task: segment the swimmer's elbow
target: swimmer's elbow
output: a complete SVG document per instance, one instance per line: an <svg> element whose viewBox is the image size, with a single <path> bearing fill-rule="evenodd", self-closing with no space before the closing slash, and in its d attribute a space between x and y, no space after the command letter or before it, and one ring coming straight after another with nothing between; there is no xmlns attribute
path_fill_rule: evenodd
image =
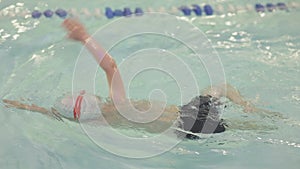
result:
<svg viewBox="0 0 300 169"><path fill-rule="evenodd" d="M117 65L114 59L108 56L107 58L106 56L104 60L103 58L103 60L100 64L100 65L105 72L109 74L112 73L116 72L117 70Z"/></svg>

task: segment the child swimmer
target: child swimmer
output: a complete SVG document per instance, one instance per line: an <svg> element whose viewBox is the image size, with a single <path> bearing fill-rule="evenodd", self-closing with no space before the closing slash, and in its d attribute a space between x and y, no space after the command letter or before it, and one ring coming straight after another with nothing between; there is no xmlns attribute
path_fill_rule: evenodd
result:
<svg viewBox="0 0 300 169"><path fill-rule="evenodd" d="M115 126L122 126L122 124L138 126L150 132L161 132L167 129L176 121L180 129L195 133L220 133L225 131L227 126L220 117L220 113L219 108L221 104L219 100L220 97L226 97L234 103L242 106L245 112L262 112L271 115L277 116L279 115L269 111L256 108L249 102L244 100L238 91L229 85L222 85L213 87L205 91L203 95L193 98L190 103L183 106L178 107L174 105L168 106L164 109L163 113L154 121L142 123L138 123L129 119L125 118L119 113L120 107L115 105L121 105L121 110L132 110L129 108L132 104L139 112L155 113L161 109L153 109L152 112L147 112L151 107L154 102L142 101L133 101L126 98L126 94L120 73L114 60L88 33L82 24L77 20L69 18L64 21L62 25L68 33L68 38L82 43L91 53L96 61L106 74L111 101L103 102L100 97L89 94L83 91L75 95L66 95L58 99L54 105L50 110L33 104L29 105L17 101L4 99L3 100L7 107L11 107L42 113L57 119L63 121L63 118L76 121L83 120L99 120L100 113L96 111L100 110L101 114L110 125ZM187 138L195 138L188 134Z"/></svg>

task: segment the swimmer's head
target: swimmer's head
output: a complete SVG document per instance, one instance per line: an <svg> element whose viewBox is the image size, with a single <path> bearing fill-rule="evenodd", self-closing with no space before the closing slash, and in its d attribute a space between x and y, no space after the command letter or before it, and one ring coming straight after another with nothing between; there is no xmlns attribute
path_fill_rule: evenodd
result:
<svg viewBox="0 0 300 169"><path fill-rule="evenodd" d="M208 95L209 96L200 96L196 97L190 102L186 105L182 106L180 112L180 123L181 121L180 127L186 131L190 131L194 133L202 133L206 134L215 133L220 133L225 131L226 130L225 125L226 125L223 121L223 119L220 119L220 112L218 106L221 106L219 101L218 100L218 99ZM193 135L187 135L188 138L192 136Z"/></svg>
<svg viewBox="0 0 300 169"><path fill-rule="evenodd" d="M65 94L65 95L57 99L56 103L54 104L54 108L63 116L71 120L78 120L74 116L74 108L79 107L80 109L80 116L79 120L87 120L94 119L100 117L101 110L100 109L101 101L100 97L90 94L81 92L73 95L69 94ZM79 98L82 97L81 101L79 102L78 103L78 98Z"/></svg>

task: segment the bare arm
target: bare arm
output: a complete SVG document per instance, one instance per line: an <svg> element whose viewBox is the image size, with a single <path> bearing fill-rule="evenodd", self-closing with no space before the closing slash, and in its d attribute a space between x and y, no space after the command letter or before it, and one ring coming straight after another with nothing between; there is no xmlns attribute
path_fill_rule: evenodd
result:
<svg viewBox="0 0 300 169"><path fill-rule="evenodd" d="M6 107L11 107L19 109L28 110L33 112L37 112L54 118L60 121L63 121L59 114L56 110L52 108L51 110L45 109L47 108L40 107L36 105L32 104L30 105L22 103L18 101L4 99L2 100Z"/></svg>
<svg viewBox="0 0 300 169"><path fill-rule="evenodd" d="M83 25L76 20L74 19L66 19L63 23L63 27L65 27L68 32L68 34L69 38L80 42L84 44L86 48L90 51L101 68L105 71L107 78L110 90L110 97L115 101L123 101L126 99L126 95L121 76L116 64L114 60L105 50L88 34Z"/></svg>
<svg viewBox="0 0 300 169"><path fill-rule="evenodd" d="M215 86L214 86L205 90L204 93L204 94L208 94L215 97L225 97L227 98L234 103L239 105L243 107L245 113L246 112L261 112L265 114L273 116L277 116L283 118L282 114L277 112L273 112L266 110L257 108L249 101L245 100L242 96L239 91L232 86L228 84L223 85Z"/></svg>
<svg viewBox="0 0 300 169"><path fill-rule="evenodd" d="M204 94L213 96L218 98L222 97L226 97L230 100L236 104L240 105L244 107L247 107L248 103L249 105L250 103L244 100L239 91L235 89L235 88L228 84L226 84L224 85L212 86L211 88L207 88L204 92Z"/></svg>

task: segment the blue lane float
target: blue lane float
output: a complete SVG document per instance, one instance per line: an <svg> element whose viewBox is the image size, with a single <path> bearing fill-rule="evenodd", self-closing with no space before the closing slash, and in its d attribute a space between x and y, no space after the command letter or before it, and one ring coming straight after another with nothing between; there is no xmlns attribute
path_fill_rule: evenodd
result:
<svg viewBox="0 0 300 169"><path fill-rule="evenodd" d="M49 10L44 11L43 13L46 18L51 18L53 15L54 14L53 11L52 11L48 9Z"/></svg>
<svg viewBox="0 0 300 169"><path fill-rule="evenodd" d="M192 11L191 9L186 6L183 6L179 8L183 13L185 16L190 16Z"/></svg>
<svg viewBox="0 0 300 169"><path fill-rule="evenodd" d="M138 16L144 15L142 14L144 13L142 9L142 8L137 7L135 10L135 14Z"/></svg>
<svg viewBox="0 0 300 169"><path fill-rule="evenodd" d="M61 9L57 9L55 12L55 14L61 18L65 18L67 16L67 12L65 10Z"/></svg>
<svg viewBox="0 0 300 169"><path fill-rule="evenodd" d="M125 7L127 8L124 8L123 14L124 16L128 16L132 15L132 13L130 9L131 8Z"/></svg>
<svg viewBox="0 0 300 169"><path fill-rule="evenodd" d="M193 9L193 10L196 15L197 16L201 16L202 15L202 11L199 5L194 4L192 5Z"/></svg>
<svg viewBox="0 0 300 169"><path fill-rule="evenodd" d="M271 3L267 3L266 6L266 7L269 12L273 12L276 8L276 6L275 5Z"/></svg>
<svg viewBox="0 0 300 169"><path fill-rule="evenodd" d="M255 4L255 8L256 12L265 12L265 9L263 5L261 4Z"/></svg>
<svg viewBox="0 0 300 169"><path fill-rule="evenodd" d="M119 17L123 16L123 11L119 9L116 9L114 12L114 16Z"/></svg>
<svg viewBox="0 0 300 169"><path fill-rule="evenodd" d="M285 3L280 2L276 4L278 5L277 6L279 10L286 10L287 12L288 8Z"/></svg>
<svg viewBox="0 0 300 169"><path fill-rule="evenodd" d="M209 16L213 15L213 10L211 6L209 5L205 5L204 8L204 12L207 13L205 14Z"/></svg>
<svg viewBox="0 0 300 169"><path fill-rule="evenodd" d="M110 7L106 7L105 10L105 14L108 19L112 19L114 17L114 13L112 9Z"/></svg>
<svg viewBox="0 0 300 169"><path fill-rule="evenodd" d="M42 13L40 11L36 10L31 13L32 18L37 19L41 17Z"/></svg>
<svg viewBox="0 0 300 169"><path fill-rule="evenodd" d="M115 17L127 16L127 17L132 15L133 14L137 15L135 16L140 16L144 14L143 10L142 9L142 8L137 7L134 12L134 13L132 12L130 8L126 7L122 10L118 9L116 9L113 11L110 7L106 7L105 12L105 16L109 19L111 19Z"/></svg>

